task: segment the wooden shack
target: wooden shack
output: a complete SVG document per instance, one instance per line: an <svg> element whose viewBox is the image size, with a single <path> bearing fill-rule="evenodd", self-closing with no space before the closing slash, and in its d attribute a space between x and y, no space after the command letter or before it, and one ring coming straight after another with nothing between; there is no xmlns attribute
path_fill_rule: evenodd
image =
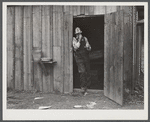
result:
<svg viewBox="0 0 150 122"><path fill-rule="evenodd" d="M93 6L51 5L34 5L32 6L7 6L7 88L15 90L36 91L48 92L52 92L69 93L73 92L74 87L73 72L74 68L73 61L73 52L70 51L72 46L72 38L74 35L74 27L80 25L75 23L82 21L81 23L86 23L83 28L86 32L85 36L88 36L89 41L94 50L95 45L100 45L100 49L103 53L100 62L99 62L103 68L103 70L101 70L103 82L104 95L122 105L123 103L123 88L127 88L132 91L134 87L136 80L137 73L135 67L137 59L136 48L136 31L137 11L135 6ZM42 63L47 73L46 75L41 64L34 61L33 53L35 48L41 49L40 58L48 58L52 59L57 62L56 64L50 63ZM81 19L87 20L88 18L96 21L96 25L96 26L91 22L87 23ZM98 26L97 31L91 27ZM95 20L99 18L99 22ZM94 31L94 34L90 34ZM97 39L92 37L97 37ZM96 65L97 67L100 65Z"/></svg>

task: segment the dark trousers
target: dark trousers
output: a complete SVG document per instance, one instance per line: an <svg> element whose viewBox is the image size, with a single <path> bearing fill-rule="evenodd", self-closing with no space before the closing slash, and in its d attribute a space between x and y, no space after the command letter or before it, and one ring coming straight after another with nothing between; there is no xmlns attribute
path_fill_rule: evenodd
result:
<svg viewBox="0 0 150 122"><path fill-rule="evenodd" d="M75 55L76 62L78 67L78 71L80 75L80 86L81 88L85 88L85 89L89 88L91 83L90 76L90 65L89 56L88 55L83 53L84 54L79 54Z"/></svg>

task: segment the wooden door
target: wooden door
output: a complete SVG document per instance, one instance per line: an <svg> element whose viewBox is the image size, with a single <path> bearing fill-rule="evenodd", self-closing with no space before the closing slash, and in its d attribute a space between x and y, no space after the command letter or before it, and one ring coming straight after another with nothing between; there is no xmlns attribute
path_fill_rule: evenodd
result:
<svg viewBox="0 0 150 122"><path fill-rule="evenodd" d="M123 11L116 11L118 12L107 14L105 16L105 20L104 37L104 95L121 105L123 104Z"/></svg>

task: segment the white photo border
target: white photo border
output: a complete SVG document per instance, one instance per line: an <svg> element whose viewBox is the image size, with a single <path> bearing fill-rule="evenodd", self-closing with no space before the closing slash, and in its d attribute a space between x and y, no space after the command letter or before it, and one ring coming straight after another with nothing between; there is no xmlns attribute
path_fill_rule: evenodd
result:
<svg viewBox="0 0 150 122"><path fill-rule="evenodd" d="M2 5L2 22L3 48L3 59L2 57L3 62L2 67L3 71L3 78L2 82L3 86L2 85L3 92L2 90L3 102L3 120L147 120L148 118L148 2L3 2ZM141 5L139 6L144 6L144 57L144 109L142 110L70 110L64 110L60 109L56 110L57 109L47 110L42 111L40 110L20 110L22 109L13 110L7 109L6 105L7 103L7 96L6 98L7 92L7 75L6 77L7 71L7 47L6 49L7 41L7 34L6 30L7 16L7 5L58 5L107 5L105 6L121 5L136 6Z"/></svg>

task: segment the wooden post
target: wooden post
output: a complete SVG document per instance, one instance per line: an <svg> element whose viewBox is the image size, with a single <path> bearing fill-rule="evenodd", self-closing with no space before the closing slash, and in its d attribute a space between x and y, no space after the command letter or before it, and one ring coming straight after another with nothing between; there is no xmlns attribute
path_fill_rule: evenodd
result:
<svg viewBox="0 0 150 122"><path fill-rule="evenodd" d="M39 48L37 49L41 50L41 45L42 37L41 28L42 30L41 26L42 28L41 21L41 6L33 6L33 47L35 48ZM39 64L40 63L34 62L34 84L35 82L34 86L37 91L43 91L43 87L41 86L43 86L42 73L41 68Z"/></svg>

